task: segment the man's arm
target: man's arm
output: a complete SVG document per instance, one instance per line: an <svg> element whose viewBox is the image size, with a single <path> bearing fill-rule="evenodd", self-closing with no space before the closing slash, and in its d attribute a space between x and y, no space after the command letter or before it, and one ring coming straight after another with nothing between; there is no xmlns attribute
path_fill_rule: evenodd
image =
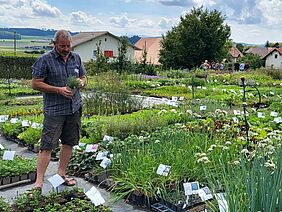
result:
<svg viewBox="0 0 282 212"><path fill-rule="evenodd" d="M34 90L38 90L45 93L56 93L65 96L67 98L72 98L73 94L72 92L65 87L59 87L50 85L44 82L44 78L33 78L32 81L32 87Z"/></svg>
<svg viewBox="0 0 282 212"><path fill-rule="evenodd" d="M80 86L81 87L82 87L86 86L87 82L87 79L85 75L84 75L80 77L79 76Z"/></svg>

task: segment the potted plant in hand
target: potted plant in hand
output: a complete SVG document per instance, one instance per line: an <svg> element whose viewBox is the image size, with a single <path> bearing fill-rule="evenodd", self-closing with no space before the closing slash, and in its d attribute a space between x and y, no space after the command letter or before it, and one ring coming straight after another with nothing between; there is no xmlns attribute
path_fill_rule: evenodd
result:
<svg viewBox="0 0 282 212"><path fill-rule="evenodd" d="M79 88L80 84L80 83L78 78L74 76L71 76L67 78L67 84L66 86L71 90L74 95Z"/></svg>

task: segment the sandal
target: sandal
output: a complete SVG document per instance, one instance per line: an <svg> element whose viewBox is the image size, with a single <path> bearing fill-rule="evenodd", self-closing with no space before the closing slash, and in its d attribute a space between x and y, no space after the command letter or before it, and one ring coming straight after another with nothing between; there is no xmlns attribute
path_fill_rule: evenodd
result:
<svg viewBox="0 0 282 212"><path fill-rule="evenodd" d="M63 185L68 186L75 186L77 182L75 179L66 175L65 176L61 176L64 180L64 181Z"/></svg>
<svg viewBox="0 0 282 212"><path fill-rule="evenodd" d="M29 198L33 198L33 197L38 195L42 195L42 187L35 187L33 188L29 190L28 189L26 193Z"/></svg>

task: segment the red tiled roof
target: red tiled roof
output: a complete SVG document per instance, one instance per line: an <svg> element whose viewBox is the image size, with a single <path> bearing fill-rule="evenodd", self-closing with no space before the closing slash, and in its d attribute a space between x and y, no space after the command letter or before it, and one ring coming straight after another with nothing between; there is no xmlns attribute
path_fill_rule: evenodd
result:
<svg viewBox="0 0 282 212"><path fill-rule="evenodd" d="M232 57L235 58L242 57L243 55L238 48L234 47L231 47L230 51L229 51Z"/></svg>
<svg viewBox="0 0 282 212"><path fill-rule="evenodd" d="M282 48L268 48L268 52L263 58L263 59L267 57L267 56L271 54L275 51L277 51L281 56L282 54Z"/></svg>
<svg viewBox="0 0 282 212"><path fill-rule="evenodd" d="M161 48L161 43L160 43L162 38L160 37L156 37L158 38L142 38L134 45L138 48L142 50L143 51L135 51L134 59L135 57L136 61L141 61L143 52L146 47L147 53L147 61L152 64L159 65L159 52Z"/></svg>

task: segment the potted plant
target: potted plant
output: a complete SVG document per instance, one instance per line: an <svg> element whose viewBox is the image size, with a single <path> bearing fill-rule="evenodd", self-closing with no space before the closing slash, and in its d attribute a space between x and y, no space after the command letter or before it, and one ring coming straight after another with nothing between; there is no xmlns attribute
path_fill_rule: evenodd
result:
<svg viewBox="0 0 282 212"><path fill-rule="evenodd" d="M67 78L67 88L71 90L73 94L75 94L77 90L78 90L80 85L79 78L78 78L74 76L71 76Z"/></svg>

